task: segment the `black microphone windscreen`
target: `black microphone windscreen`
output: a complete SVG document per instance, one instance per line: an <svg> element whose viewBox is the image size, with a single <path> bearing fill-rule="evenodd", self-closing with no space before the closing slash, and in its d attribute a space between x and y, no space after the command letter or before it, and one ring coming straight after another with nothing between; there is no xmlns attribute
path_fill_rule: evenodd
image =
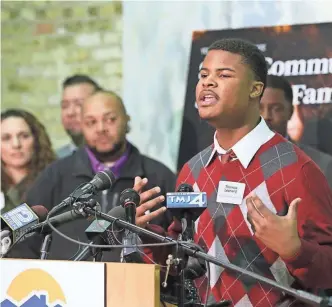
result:
<svg viewBox="0 0 332 307"><path fill-rule="evenodd" d="M128 188L123 191L120 196L120 202L121 206L125 207L126 205L126 203L134 203L136 207L139 205L140 201L140 197L139 195L134 189Z"/></svg>
<svg viewBox="0 0 332 307"><path fill-rule="evenodd" d="M189 184L183 183L181 184L180 185L177 190L177 192L194 192L193 186Z"/></svg>
<svg viewBox="0 0 332 307"><path fill-rule="evenodd" d="M125 209L123 207L119 206L112 208L107 214L114 217L118 218L122 220L125 220L126 216Z"/></svg>
<svg viewBox="0 0 332 307"><path fill-rule="evenodd" d="M95 182L94 183L95 187L100 191L107 189L109 189L113 184L115 180L115 176L113 172L110 170L105 170L97 173L94 178Z"/></svg>
<svg viewBox="0 0 332 307"><path fill-rule="evenodd" d="M34 205L36 206L32 206L31 208L34 212L39 218L39 222L42 222L46 220L48 213L48 211L44 206L40 205Z"/></svg>

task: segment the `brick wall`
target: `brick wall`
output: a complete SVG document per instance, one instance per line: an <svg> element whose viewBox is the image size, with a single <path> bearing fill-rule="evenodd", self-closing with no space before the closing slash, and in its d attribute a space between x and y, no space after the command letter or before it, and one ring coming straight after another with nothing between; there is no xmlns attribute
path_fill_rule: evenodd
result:
<svg viewBox="0 0 332 307"><path fill-rule="evenodd" d="M121 93L122 88L122 3L117 1L111 2L97 1L1 1L2 11L1 15L2 37L1 45L2 65L2 89L1 93L2 108L17 107L23 108L33 112L45 124L52 139L54 149L67 142L68 138L62 128L60 118L60 103L61 81L69 75L76 73L86 73L95 79L103 86Z"/></svg>

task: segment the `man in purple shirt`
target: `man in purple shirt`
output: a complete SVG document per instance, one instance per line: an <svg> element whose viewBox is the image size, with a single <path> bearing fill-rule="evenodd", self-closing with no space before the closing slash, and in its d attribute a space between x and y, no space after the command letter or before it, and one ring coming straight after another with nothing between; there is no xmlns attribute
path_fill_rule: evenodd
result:
<svg viewBox="0 0 332 307"><path fill-rule="evenodd" d="M85 139L86 145L85 149L89 158L92 168L95 173L109 167L118 178L122 167L128 159L131 145L127 142L125 136L129 130L128 126L129 118L123 105L120 98L113 93L104 91L100 91L91 97L83 105L82 128Z"/></svg>
<svg viewBox="0 0 332 307"><path fill-rule="evenodd" d="M126 136L129 131L129 124L130 118L120 97L113 92L109 91L99 90L87 98L82 105L82 111L81 126L85 144L70 156L56 161L43 171L29 192L27 198L27 204L32 205L42 205L49 209L60 203L64 199L78 186L91 180L95 173L106 168L110 168L116 176L116 180L110 189L97 194L95 198L101 205L103 212L108 212L114 207L119 205L119 195L125 188L133 188L136 176L149 179L145 190L154 189L154 194L160 193L162 198L167 191L175 191L175 175L163 164L141 154L135 146L127 141ZM72 259L78 250L78 246L60 237L54 233L49 259ZM81 219L59 227L60 231L71 237L88 242L84 232L90 223ZM166 214L153 219L150 223L154 223L166 227L171 223L171 217ZM146 216L150 219L164 210L162 204L151 208L152 215ZM102 259L106 261L118 261L119 251L112 253L104 253L110 256Z"/></svg>

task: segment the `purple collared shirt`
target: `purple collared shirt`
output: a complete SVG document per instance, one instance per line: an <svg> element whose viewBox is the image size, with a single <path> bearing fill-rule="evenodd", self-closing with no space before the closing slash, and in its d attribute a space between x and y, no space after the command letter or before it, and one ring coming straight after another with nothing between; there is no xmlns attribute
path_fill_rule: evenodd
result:
<svg viewBox="0 0 332 307"><path fill-rule="evenodd" d="M86 146L85 149L87 153L94 173L105 170L106 169L110 169L114 174L116 178L118 178L120 174L121 169L128 159L129 155L130 148L130 144L128 143L127 142L126 150L122 156L118 159L112 167L108 167L104 164L98 160L91 150Z"/></svg>

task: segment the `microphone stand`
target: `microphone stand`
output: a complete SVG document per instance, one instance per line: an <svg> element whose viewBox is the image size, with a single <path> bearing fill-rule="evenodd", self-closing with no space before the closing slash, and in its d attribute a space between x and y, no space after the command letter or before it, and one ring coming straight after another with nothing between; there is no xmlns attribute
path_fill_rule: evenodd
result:
<svg viewBox="0 0 332 307"><path fill-rule="evenodd" d="M52 233L47 233L45 237L42 244L41 249L41 254L40 259L42 260L46 260L48 256L50 247L52 242Z"/></svg>
<svg viewBox="0 0 332 307"><path fill-rule="evenodd" d="M177 270L177 274L180 278L180 282L177 286L177 290L178 306L184 306L185 304L185 286L184 288L185 282L184 270L185 266L185 255L183 249L178 245L177 244L175 254L178 261L178 265L176 266ZM181 239L181 234L180 236L180 241Z"/></svg>
<svg viewBox="0 0 332 307"><path fill-rule="evenodd" d="M137 234L152 238L162 243L172 243L179 246L185 254L210 262L229 270L247 276L274 288L278 289L280 291L288 294L302 302L306 303L313 306L321 306L325 307L332 306L332 298L326 297L322 297L300 290L293 289L279 284L275 281L246 270L230 263L227 263L198 250L185 243L177 241L169 237L163 236L124 221L88 207L83 207L82 209L85 213L97 216L103 219L114 223L119 226L127 229Z"/></svg>
<svg viewBox="0 0 332 307"><path fill-rule="evenodd" d="M72 260L75 261L83 261L87 260L92 256L93 258L93 262L97 262L101 261L102 255L101 251L100 249L96 249L92 247L88 246L87 246ZM93 241L89 243L93 245Z"/></svg>
<svg viewBox="0 0 332 307"><path fill-rule="evenodd" d="M188 307L193 307L197 305L192 301L196 299L192 297L191 292L189 296L191 302L186 302L188 298L186 294L186 285L185 287L187 281L185 277L185 269L188 261L188 257L185 254L182 248L177 244L175 254L177 261L176 270L177 268L177 276L179 276L178 281L176 284L177 302L178 306L182 306L186 305ZM177 239L180 241L186 241L190 242L193 241L193 219L191 214L187 211L185 211L181 220L182 228L182 232Z"/></svg>

